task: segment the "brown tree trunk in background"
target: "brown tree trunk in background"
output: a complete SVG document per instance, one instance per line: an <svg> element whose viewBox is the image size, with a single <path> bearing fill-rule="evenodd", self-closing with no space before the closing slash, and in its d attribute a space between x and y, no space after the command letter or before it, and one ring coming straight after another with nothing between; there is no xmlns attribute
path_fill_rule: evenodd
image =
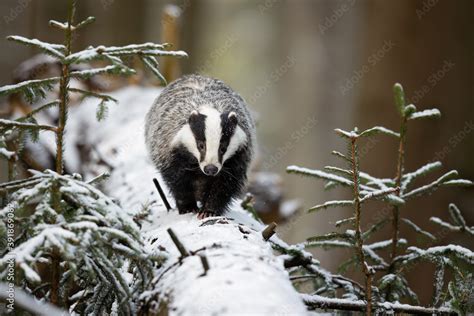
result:
<svg viewBox="0 0 474 316"><path fill-rule="evenodd" d="M381 124L393 129L399 129L399 120L393 102L392 87L395 82L399 82L404 86L408 101L415 104L418 109L437 107L443 112L441 120L409 122L406 153L406 170L410 171L430 161L441 160L444 169L458 169L462 176L470 179L474 179L474 167L472 160L474 146L474 113L472 87L472 65L473 41L471 23L474 2L467 1L435 1L433 6L428 5L429 1L366 1L367 9L364 31L367 40L364 46L365 64L369 65L369 70L356 85L359 92L356 120L361 128ZM462 189L444 189L432 196L412 201L400 209L400 217L406 217L434 233L438 228L428 222L430 216L446 217L449 202L455 202L466 211L470 224L474 221L473 213L469 211L474 201L472 193ZM361 161L362 167L378 176L394 176L396 171L396 141L382 139ZM424 304L428 303L432 292L433 276L433 267L429 265L414 269L410 275L409 282ZM417 236L401 222L401 237L405 237L412 244L417 242ZM459 235L446 238L442 243L453 241L472 248L472 241L464 240ZM365 214L378 214L379 209L374 208ZM418 245L423 248L429 246L421 241ZM393 174L384 174L390 169ZM467 126L466 133L460 132Z"/></svg>
<svg viewBox="0 0 474 316"><path fill-rule="evenodd" d="M337 10L341 9L341 2L319 1L288 1L282 6L283 13L279 24L284 27L279 49L280 56L290 56L295 59L294 66L288 72L287 77L278 83L278 96L281 100L278 104L282 109L268 108L265 117L278 131L279 148L285 148L285 143L290 141L286 155L276 163L278 173L283 173L288 164L296 164L313 168L319 168L329 164L340 165L340 161L334 161L331 151L336 149L340 150L344 144L334 132L334 127L350 128L354 125L353 118L355 95L351 93L343 94L336 88L344 79L344 74L356 66L355 61L360 54L362 33L360 20L364 14L360 7L348 6L348 10L335 20ZM309 214L304 213L286 227L286 238L293 242L301 242L310 236L331 232L334 228L333 223L351 212L347 210L342 209ZM285 180L290 195L304 199L304 204L308 208L322 201L351 193L346 190L336 190L332 192L324 192L322 182L312 179L286 175ZM325 266L335 271L342 258L348 256L346 250L328 252L318 249L313 251ZM279 118L279 123L275 125L274 118ZM302 137L293 138L294 133ZM309 123L313 118L315 123Z"/></svg>

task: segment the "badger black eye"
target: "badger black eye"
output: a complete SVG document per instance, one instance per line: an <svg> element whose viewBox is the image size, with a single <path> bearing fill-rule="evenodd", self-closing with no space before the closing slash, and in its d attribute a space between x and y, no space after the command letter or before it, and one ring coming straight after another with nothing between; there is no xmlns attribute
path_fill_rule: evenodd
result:
<svg viewBox="0 0 474 316"><path fill-rule="evenodd" d="M199 150L202 151L205 149L205 143L202 141L198 141L197 145Z"/></svg>
<svg viewBox="0 0 474 316"><path fill-rule="evenodd" d="M223 146L222 145L219 149L219 151L222 155L223 154L226 152L226 148Z"/></svg>

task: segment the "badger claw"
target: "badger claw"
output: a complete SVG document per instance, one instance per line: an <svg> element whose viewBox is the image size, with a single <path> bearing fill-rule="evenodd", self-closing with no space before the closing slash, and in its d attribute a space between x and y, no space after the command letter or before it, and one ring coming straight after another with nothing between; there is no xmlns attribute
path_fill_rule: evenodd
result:
<svg viewBox="0 0 474 316"><path fill-rule="evenodd" d="M197 218L200 219L204 219L208 217L214 216L215 215L211 212L204 211L200 211L199 213L198 211Z"/></svg>

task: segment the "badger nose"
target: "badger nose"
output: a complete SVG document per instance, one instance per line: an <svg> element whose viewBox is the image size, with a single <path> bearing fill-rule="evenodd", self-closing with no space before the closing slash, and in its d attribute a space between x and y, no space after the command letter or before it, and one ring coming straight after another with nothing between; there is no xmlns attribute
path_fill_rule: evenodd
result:
<svg viewBox="0 0 474 316"><path fill-rule="evenodd" d="M209 164L204 167L204 172L206 175L213 176L217 174L218 173L218 169L215 165Z"/></svg>

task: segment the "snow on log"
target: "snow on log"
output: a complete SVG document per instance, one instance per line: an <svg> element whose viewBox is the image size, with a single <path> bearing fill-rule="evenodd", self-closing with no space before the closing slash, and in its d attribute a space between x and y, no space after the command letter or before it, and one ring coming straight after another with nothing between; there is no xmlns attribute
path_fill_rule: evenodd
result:
<svg viewBox="0 0 474 316"><path fill-rule="evenodd" d="M118 200L124 209L137 213L149 206L151 212L142 228L142 235L150 254L165 249L170 254L163 267L156 272L153 287L142 295L143 309L152 314L163 312L179 315L216 315L247 314L270 315L284 313L302 315L308 313L303 300L293 287L283 264L283 260L273 254L271 246L262 236L264 226L256 221L240 207L240 203L234 203L226 217L215 217L199 220L194 214L179 215L175 210L167 211L156 190L152 181L155 177L164 185L158 173L149 160L144 143L144 119L146 112L160 92L159 88L128 87L115 92L110 95L118 100L118 104L111 106L107 119L99 124L95 118L97 100L85 100L82 105L71 109L67 137L66 162L70 161L70 166L82 166L81 170L73 170L83 173L86 178L92 178L104 171L110 171L110 177L103 187L104 192ZM169 227L185 251L180 251L170 236ZM80 152L89 152L93 158L80 159ZM174 201L168 194L168 199L173 207Z"/></svg>

